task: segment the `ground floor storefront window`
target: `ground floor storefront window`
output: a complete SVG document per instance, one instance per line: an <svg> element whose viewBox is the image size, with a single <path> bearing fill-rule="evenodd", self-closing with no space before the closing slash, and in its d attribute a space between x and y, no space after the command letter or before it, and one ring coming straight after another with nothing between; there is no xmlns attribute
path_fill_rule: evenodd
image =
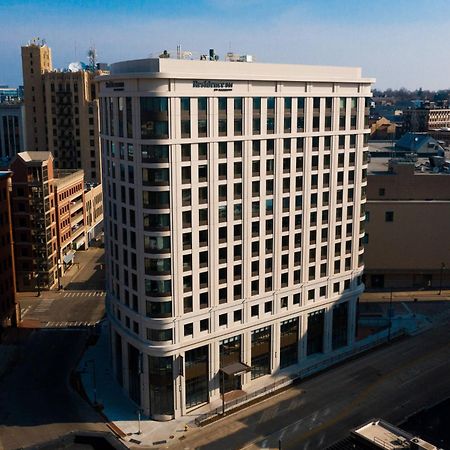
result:
<svg viewBox="0 0 450 450"><path fill-rule="evenodd" d="M281 323L280 332L281 336L280 337L280 368L282 369L289 366L294 365L298 363L298 329L299 331L298 322L298 318L294 318L289 320L288 320Z"/></svg>
<svg viewBox="0 0 450 450"><path fill-rule="evenodd" d="M190 408L208 401L208 366L209 362L208 353L208 346L204 346L185 352L185 375L186 397L186 407Z"/></svg>
<svg viewBox="0 0 450 450"><path fill-rule="evenodd" d="M271 326L251 331L251 353L252 357L251 362L251 379L255 379L262 376L270 373L271 345Z"/></svg>

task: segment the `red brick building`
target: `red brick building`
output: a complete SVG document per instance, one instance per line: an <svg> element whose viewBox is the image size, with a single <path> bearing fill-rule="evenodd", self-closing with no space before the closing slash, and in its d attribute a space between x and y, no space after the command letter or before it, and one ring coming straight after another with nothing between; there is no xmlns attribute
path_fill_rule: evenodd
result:
<svg viewBox="0 0 450 450"><path fill-rule="evenodd" d="M12 230L11 219L11 209L10 198L11 182L12 172L0 171L0 334L3 327L11 325L15 326L17 323L15 293L15 277Z"/></svg>

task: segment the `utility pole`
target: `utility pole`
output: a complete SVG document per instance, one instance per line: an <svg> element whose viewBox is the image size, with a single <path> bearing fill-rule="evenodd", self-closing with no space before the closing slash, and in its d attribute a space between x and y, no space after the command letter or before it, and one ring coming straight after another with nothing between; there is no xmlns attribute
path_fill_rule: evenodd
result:
<svg viewBox="0 0 450 450"><path fill-rule="evenodd" d="M390 342L391 338L392 317L392 310L393 292L391 287L390 293L389 312L389 319L388 338L388 342Z"/></svg>
<svg viewBox="0 0 450 450"><path fill-rule="evenodd" d="M441 295L442 291L443 277L443 272L446 267L444 263L442 261L440 271L440 275L439 290L438 295Z"/></svg>
<svg viewBox="0 0 450 450"><path fill-rule="evenodd" d="M224 373L222 369L221 373L222 371L222 413L224 416L225 412L225 382Z"/></svg>

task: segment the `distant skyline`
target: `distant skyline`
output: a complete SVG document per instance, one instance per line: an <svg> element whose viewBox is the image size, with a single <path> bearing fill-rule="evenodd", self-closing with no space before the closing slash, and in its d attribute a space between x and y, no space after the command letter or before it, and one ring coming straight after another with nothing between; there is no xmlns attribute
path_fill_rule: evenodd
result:
<svg viewBox="0 0 450 450"><path fill-rule="evenodd" d="M450 61L446 52L446 43L450 42L450 0L380 0L373 2L354 0L130 0L45 0L4 0L0 5L0 17L2 25L0 36L0 83L15 86L22 84L20 47L34 37L45 38L52 50L54 68L63 68L73 61L87 61L87 49L94 44L101 62L111 63L127 59L145 58L166 49L174 51L177 45L198 55L213 47L222 59L228 51L253 54L261 62L353 66L362 67L363 76L377 79L375 87L380 89L405 87L411 89L421 88L434 90L450 88Z"/></svg>

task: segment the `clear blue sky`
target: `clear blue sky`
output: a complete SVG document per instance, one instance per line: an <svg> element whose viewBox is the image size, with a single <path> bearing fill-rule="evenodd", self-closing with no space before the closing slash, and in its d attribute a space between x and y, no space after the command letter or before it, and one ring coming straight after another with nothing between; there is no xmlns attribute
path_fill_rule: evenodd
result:
<svg viewBox="0 0 450 450"><path fill-rule="evenodd" d="M283 62L313 64L362 66L364 76L375 77L379 88L397 87L440 89L450 88L450 61L448 47L450 40L450 0L177 0L0 0L0 84L17 85L21 83L20 47L33 37L44 37L52 49L54 67L66 67L71 61L87 59L86 54L88 47L95 44L101 61L112 62L125 59L142 58L165 49L174 50L179 43L183 48L202 53L213 47L222 56L228 51L254 54L260 62Z"/></svg>

